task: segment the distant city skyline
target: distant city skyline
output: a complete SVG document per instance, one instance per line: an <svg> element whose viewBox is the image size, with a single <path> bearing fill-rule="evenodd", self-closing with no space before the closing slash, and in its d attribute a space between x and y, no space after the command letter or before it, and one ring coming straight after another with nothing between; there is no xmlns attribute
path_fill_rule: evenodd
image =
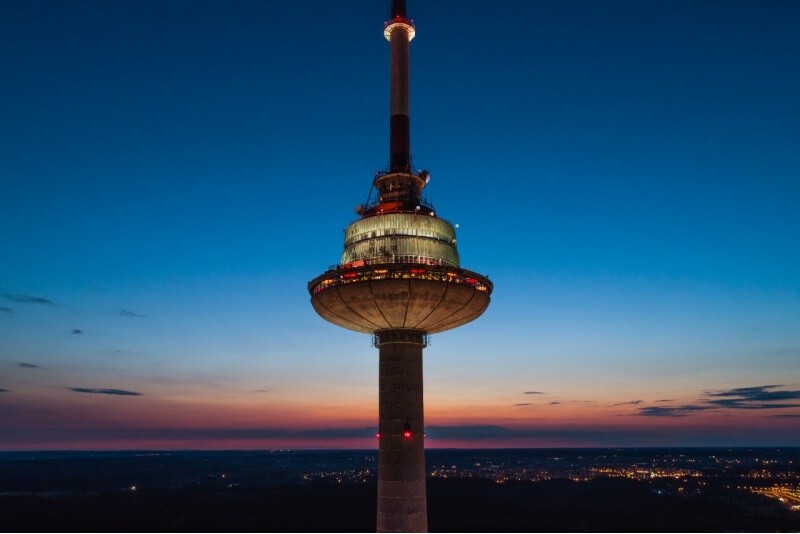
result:
<svg viewBox="0 0 800 534"><path fill-rule="evenodd" d="M337 6L315 0L274 6L254 2L8 3L2 24L0 155L0 450L178 448L377 448L377 355L368 337L321 322L309 305L306 283L341 254L341 230L358 216L343 207L364 203L373 172L384 168L388 135L388 59L379 21L388 16L388 1ZM424 356L426 447L775 446L800 443L800 246L800 104L797 100L800 8L796 3L508 2L499 4L413 3L418 32L411 48L411 147L415 162L432 171L426 197L459 228L458 245L466 268L489 273L496 288L489 311L475 324L433 336Z"/></svg>

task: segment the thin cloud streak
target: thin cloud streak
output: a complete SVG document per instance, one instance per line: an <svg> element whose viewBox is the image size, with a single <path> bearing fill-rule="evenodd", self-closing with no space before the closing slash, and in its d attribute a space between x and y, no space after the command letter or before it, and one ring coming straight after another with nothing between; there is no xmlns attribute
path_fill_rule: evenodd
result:
<svg viewBox="0 0 800 534"><path fill-rule="evenodd" d="M792 408L800 408L800 403L784 402L794 400L800 400L800 390L775 390L786 386L777 384L736 388L714 392L705 391L706 398L701 399L698 404L675 406L649 406L640 408L637 414L642 416L665 417L683 417L700 412L725 409L744 410L768 410Z"/></svg>
<svg viewBox="0 0 800 534"><path fill-rule="evenodd" d="M800 400L800 390L774 390L786 386L773 384L769 385L738 388L717 392L706 392L707 396L711 398L706 401L710 404L726 408L753 410L790 408L798 408L800 404L782 402L793 400Z"/></svg>
<svg viewBox="0 0 800 534"><path fill-rule="evenodd" d="M297 429L277 428L160 428L86 428L85 432L100 436L104 439L115 438L145 439L206 440L238 440L281 439L314 440L363 438L374 439L376 427L342 428ZM629 439L649 435L653 430L594 428L545 428L515 429L494 425L463 425L461 426L431 426L425 427L426 438L436 440L478 440L529 439L588 440ZM69 428L52 428L45 431L56 433L64 432L73 433Z"/></svg>
<svg viewBox="0 0 800 534"><path fill-rule="evenodd" d="M716 397L721 397L740 396L745 397L758 396L764 393L765 390L783 387L783 385L779 385L773 384L774 385L769 385L749 387L736 388L724 391L713 393L709 392L707 396Z"/></svg>
<svg viewBox="0 0 800 534"><path fill-rule="evenodd" d="M79 393L102 394L108 395L131 396L141 396L142 394L138 392L118 389L98 389L92 388L72 387L70 391Z"/></svg>
<svg viewBox="0 0 800 534"><path fill-rule="evenodd" d="M19 364L18 362L18 367L22 368L33 369L37 369L41 367L38 365L25 362L20 362Z"/></svg>
<svg viewBox="0 0 800 534"><path fill-rule="evenodd" d="M642 416L663 417L685 417L690 414L714 409L710 406L696 405L684 405L682 406L653 406L640 408L638 414Z"/></svg>
<svg viewBox="0 0 800 534"><path fill-rule="evenodd" d="M105 427L90 429L53 428L32 430L11 429L4 437L18 444L19 450L26 450L43 440L55 446L49 448L55 450L71 449L118 450L146 449L181 450L193 449L204 450L262 450L266 448L319 449L340 448L368 450L374 449L376 428L363 429L359 432L335 430L329 432L311 431L303 435L277 430L238 430L148 429L140 431ZM657 429L578 429L572 432L567 431L516 433L500 437L475 435L470 431L465 438L455 437L464 432L443 432L434 428L426 428L429 449L460 448L602 447L727 447L791 446L797 443L798 433L790 429L773 428L766 432L745 434L734 429L683 429L679 434L667 433Z"/></svg>
<svg viewBox="0 0 800 534"><path fill-rule="evenodd" d="M46 298L38 297L22 294L14 294L4 293L3 296L7 299L11 300L15 302L24 303L36 304L49 305L53 305L53 302Z"/></svg>

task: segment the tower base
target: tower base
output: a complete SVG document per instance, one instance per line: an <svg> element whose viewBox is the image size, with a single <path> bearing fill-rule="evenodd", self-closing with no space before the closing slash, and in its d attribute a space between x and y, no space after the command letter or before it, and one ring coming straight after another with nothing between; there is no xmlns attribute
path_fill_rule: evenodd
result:
<svg viewBox="0 0 800 534"><path fill-rule="evenodd" d="M423 331L408 329L391 329L375 332L375 344L379 350L379 436L377 532L427 532L427 513L425 473L422 353L426 343L426 335Z"/></svg>

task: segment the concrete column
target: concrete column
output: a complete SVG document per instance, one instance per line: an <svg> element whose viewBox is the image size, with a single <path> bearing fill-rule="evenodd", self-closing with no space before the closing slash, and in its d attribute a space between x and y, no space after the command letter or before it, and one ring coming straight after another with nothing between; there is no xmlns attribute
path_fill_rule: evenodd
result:
<svg viewBox="0 0 800 534"><path fill-rule="evenodd" d="M415 330L386 330L376 333L376 343L379 349L379 431L377 532L427 532L427 515L425 475L422 355L425 344L425 333ZM410 438L403 435L406 430L411 432Z"/></svg>

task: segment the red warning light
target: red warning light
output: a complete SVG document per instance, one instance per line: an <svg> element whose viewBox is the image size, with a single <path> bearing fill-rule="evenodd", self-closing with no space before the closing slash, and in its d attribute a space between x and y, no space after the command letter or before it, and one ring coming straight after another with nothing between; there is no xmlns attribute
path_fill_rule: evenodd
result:
<svg viewBox="0 0 800 534"><path fill-rule="evenodd" d="M381 433L379 432L376 433L376 438L379 439L380 439L381 435Z"/></svg>
<svg viewBox="0 0 800 534"><path fill-rule="evenodd" d="M407 420L404 425L403 439L410 440L412 436L412 433L410 427L410 425Z"/></svg>

